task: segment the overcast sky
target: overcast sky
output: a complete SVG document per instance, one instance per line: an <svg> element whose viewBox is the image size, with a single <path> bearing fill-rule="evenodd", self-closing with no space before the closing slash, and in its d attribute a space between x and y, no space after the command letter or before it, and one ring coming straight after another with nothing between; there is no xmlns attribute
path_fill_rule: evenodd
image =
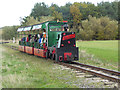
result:
<svg viewBox="0 0 120 90"><path fill-rule="evenodd" d="M96 6L97 4L98 3L103 1L106 2L104 1L108 1L110 2L115 0L1 0L0 3L0 27L6 26L19 25L20 25L20 17L22 17L30 15L31 11L34 6L35 3L40 2L46 2L44 3L50 6L52 2L53 3L56 4L60 6L63 6L68 2L72 3L77 2L85 2L83 1L88 2L90 2L95 4Z"/></svg>

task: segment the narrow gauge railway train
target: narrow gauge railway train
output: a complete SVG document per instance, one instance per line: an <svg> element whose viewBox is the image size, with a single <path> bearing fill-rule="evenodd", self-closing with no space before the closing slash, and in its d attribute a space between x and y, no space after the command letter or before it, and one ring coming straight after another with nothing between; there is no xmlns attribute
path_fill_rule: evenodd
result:
<svg viewBox="0 0 120 90"><path fill-rule="evenodd" d="M79 58L79 56L78 47L76 47L75 34L75 32L69 32L68 25L67 21L60 22L54 21L48 21L46 22L45 22L38 24L25 27L22 27L18 28L17 32L19 33L19 38L21 38L21 40L19 42L19 51L25 52L26 53L31 54L42 57L47 58L49 58L57 61L64 62L68 62L76 60L80 59Z"/></svg>

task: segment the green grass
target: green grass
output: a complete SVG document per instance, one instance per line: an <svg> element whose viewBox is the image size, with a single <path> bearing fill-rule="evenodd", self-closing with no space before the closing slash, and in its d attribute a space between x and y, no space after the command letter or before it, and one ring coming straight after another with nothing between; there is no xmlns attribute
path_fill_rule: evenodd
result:
<svg viewBox="0 0 120 90"><path fill-rule="evenodd" d="M36 57L38 56L28 55L28 54L13 50L0 45L0 48L2 52L1 58L2 58L2 66L2 72L0 72L0 75L1 75L2 75L2 79L1 80L1 76L0 77L1 82L2 80L2 87L5 88L77 88L86 87L88 88L93 87L97 88L98 87L108 87L103 85L105 84L101 82L95 82L95 83L90 81L90 82L86 80L83 77L81 78L76 77L76 74L71 71L74 71L70 69L64 70L63 67L57 64L53 63L53 61L48 59L48 60L42 58ZM1 84L0 87L1 89Z"/></svg>
<svg viewBox="0 0 120 90"><path fill-rule="evenodd" d="M51 61L45 60L32 55L28 55L24 53L22 53L18 51L14 51L9 49L10 48L6 49L4 47L3 51L3 55L2 53L3 58L2 67L2 79L3 79L2 83L3 87L8 88L8 87L11 88L16 87L35 88L33 87L37 88L42 87L40 88L55 87L63 88L68 87L75 87L77 86L66 84L64 83L66 82L70 82L72 81L68 79L64 80L65 79L61 80L57 78L60 77L64 76L65 73L67 75L71 74L65 71L64 71L61 73L55 71L57 70L53 70L53 67L55 67L54 63ZM68 78L72 78L76 76L73 75Z"/></svg>
<svg viewBox="0 0 120 90"><path fill-rule="evenodd" d="M2 40L2 29L0 29L0 40Z"/></svg>
<svg viewBox="0 0 120 90"><path fill-rule="evenodd" d="M112 40L114 41L77 41L77 46L79 47L80 51L83 51L84 49L84 54L86 54L90 54L89 56L87 58L87 55L86 56L87 59L91 58L91 57L94 59L95 58L96 58L96 61L88 60L87 61L88 64L95 64L93 65L98 64L102 64L103 67L107 67L108 68L117 70L118 69L117 64L118 66L118 41L116 40ZM81 56L80 58L80 62L85 62L81 60L82 58ZM91 54L91 56L90 58L90 56ZM93 57L94 55L94 58L93 58Z"/></svg>
<svg viewBox="0 0 120 90"><path fill-rule="evenodd" d="M7 45L14 46L19 46L19 43L13 43L11 40L9 44L8 42Z"/></svg>

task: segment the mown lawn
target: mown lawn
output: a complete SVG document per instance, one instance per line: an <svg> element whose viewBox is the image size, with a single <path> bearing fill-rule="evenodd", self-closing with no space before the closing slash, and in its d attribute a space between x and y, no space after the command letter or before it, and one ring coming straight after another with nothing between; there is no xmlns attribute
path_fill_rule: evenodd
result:
<svg viewBox="0 0 120 90"><path fill-rule="evenodd" d="M112 40L114 41L77 41L77 46L79 47L80 51L80 62L82 62L90 64L97 65L97 64L110 69L114 69L116 70L118 69L117 65L118 67L118 41L116 40ZM87 61L83 61L83 57L82 53L83 54L85 55L86 53L86 59L84 56L84 60L87 59ZM92 60L93 59L95 60Z"/></svg>

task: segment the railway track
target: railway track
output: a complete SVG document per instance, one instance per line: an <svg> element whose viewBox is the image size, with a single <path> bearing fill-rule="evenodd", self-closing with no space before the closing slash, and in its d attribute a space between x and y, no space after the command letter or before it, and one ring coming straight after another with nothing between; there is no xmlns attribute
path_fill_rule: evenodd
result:
<svg viewBox="0 0 120 90"><path fill-rule="evenodd" d="M11 48L15 50L18 50L18 47L17 46L9 45L5 44L7 43L1 43L4 44L5 47L7 47Z"/></svg>
<svg viewBox="0 0 120 90"><path fill-rule="evenodd" d="M95 76L100 77L104 79L110 80L111 81L116 82L120 84L120 75L119 77L120 73L120 72L110 70L106 69L97 67L88 65L83 64L75 62L72 62L70 65L69 63L57 62L58 63L61 65L68 67L72 69L75 69L79 71L83 71L82 72L91 74ZM93 68L93 67L94 67L94 71ZM98 68L99 68L99 72L98 69Z"/></svg>
<svg viewBox="0 0 120 90"><path fill-rule="evenodd" d="M80 63L76 62L71 62L71 64L79 65L85 67L93 69L100 71L102 71L106 73L107 73L118 76L120 77L120 72L116 71L103 68L93 66Z"/></svg>
<svg viewBox="0 0 120 90"><path fill-rule="evenodd" d="M0 42L0 44L8 43L10 42Z"/></svg>
<svg viewBox="0 0 120 90"><path fill-rule="evenodd" d="M12 49L17 50L18 50L18 47L16 46L11 46Z"/></svg>
<svg viewBox="0 0 120 90"><path fill-rule="evenodd" d="M67 63L59 62L54 61L55 63L68 67L72 69L75 69L79 71L83 71L82 72L91 74L95 76L103 78L111 81L116 82L120 84L120 72L107 69L93 66L80 63L76 62ZM5 44L5 46L11 48L15 50L18 50L18 47L16 46L10 46Z"/></svg>

